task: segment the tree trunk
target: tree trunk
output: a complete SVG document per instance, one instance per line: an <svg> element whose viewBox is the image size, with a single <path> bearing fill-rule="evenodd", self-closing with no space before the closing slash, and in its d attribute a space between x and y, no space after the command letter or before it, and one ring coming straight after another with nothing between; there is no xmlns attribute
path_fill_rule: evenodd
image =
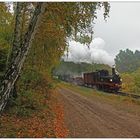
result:
<svg viewBox="0 0 140 140"><path fill-rule="evenodd" d="M23 3L21 2L17 2L17 4L15 14L15 25L14 32L13 45L11 53L8 61L8 65L11 66L14 61L14 59L15 59L19 49L20 49L21 45L20 47L21 42L20 44L21 38L21 33L22 19L22 15ZM10 97L17 97L16 86L16 84L14 84L13 88L11 90Z"/></svg>
<svg viewBox="0 0 140 140"><path fill-rule="evenodd" d="M34 36L35 31L37 27L38 21L39 23L39 18L42 12L43 3L39 2L36 7L32 18L29 24L28 30L27 31L24 37L24 41L23 42L21 47L20 45L18 52L17 50L16 55L12 63L9 67L4 77L4 81L3 79L2 84L0 91L0 112L3 111L10 96L11 91L14 86L14 85L18 78L25 59L28 53L31 43L32 40ZM14 42L13 43L14 45Z"/></svg>
<svg viewBox="0 0 140 140"><path fill-rule="evenodd" d="M22 19L22 15L23 3L21 2L17 2L17 5L15 13L15 26L14 31L13 44L12 51L9 58L9 65L11 65L13 63L16 56L20 47L20 38L21 34L20 30L21 32Z"/></svg>

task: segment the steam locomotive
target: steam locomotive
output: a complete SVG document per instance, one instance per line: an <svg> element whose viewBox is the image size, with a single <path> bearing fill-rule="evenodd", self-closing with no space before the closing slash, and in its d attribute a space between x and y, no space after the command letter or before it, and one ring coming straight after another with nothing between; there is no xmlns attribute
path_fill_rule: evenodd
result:
<svg viewBox="0 0 140 140"><path fill-rule="evenodd" d="M94 72L86 73L83 74L84 85L88 87L95 87L99 90L107 91L111 91L111 92L113 91L118 92L121 88L122 80L118 73L115 69L115 67L113 67L112 70L112 74L110 75L108 70L99 70Z"/></svg>

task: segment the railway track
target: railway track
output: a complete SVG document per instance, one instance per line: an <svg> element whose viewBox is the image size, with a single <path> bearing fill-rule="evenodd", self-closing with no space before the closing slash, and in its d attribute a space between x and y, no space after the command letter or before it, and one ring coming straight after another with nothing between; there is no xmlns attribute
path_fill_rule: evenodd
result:
<svg viewBox="0 0 140 140"><path fill-rule="evenodd" d="M126 96L137 99L140 99L140 95L133 94L122 92L116 92L118 93L114 93L122 96Z"/></svg>
<svg viewBox="0 0 140 140"><path fill-rule="evenodd" d="M133 94L129 93L121 92L122 91L114 92L110 92L102 91L105 93L118 95L123 96L125 96L136 99L140 99L140 95Z"/></svg>
<svg viewBox="0 0 140 140"><path fill-rule="evenodd" d="M107 94L115 94L116 95L126 96L131 98L134 98L134 99L140 99L140 95L132 94L131 93L125 93L125 92L118 91L118 92L108 92L108 91L103 91L104 93L107 93ZM97 89L92 87L87 87L87 88L93 88L93 89ZM102 90L101 90L102 91Z"/></svg>

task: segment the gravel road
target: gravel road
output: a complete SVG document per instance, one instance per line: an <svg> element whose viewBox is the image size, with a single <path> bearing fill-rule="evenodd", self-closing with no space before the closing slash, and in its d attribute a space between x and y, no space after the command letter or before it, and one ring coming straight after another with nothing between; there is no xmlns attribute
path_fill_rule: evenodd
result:
<svg viewBox="0 0 140 140"><path fill-rule="evenodd" d="M60 95L59 96L59 101L63 104L64 108L64 110L65 124L69 131L69 133L68 137L75 138L99 138L97 137L103 138L107 137L109 138L113 138L136 137L140 137L140 117L137 116L126 112L125 111L116 109L116 108L108 103L102 102L93 98L86 97L69 89L63 88L59 89L59 91Z"/></svg>

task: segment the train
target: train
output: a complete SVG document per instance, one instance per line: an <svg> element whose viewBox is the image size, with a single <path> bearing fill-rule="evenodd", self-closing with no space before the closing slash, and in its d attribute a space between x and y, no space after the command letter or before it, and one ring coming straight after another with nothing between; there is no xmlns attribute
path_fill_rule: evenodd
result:
<svg viewBox="0 0 140 140"><path fill-rule="evenodd" d="M112 73L110 74L108 70L105 69L97 70L93 72L84 72L82 76L76 76L74 77L70 75L67 75L59 76L59 79L76 85L89 87L108 92L117 92L121 89L122 85L122 80L119 74L116 70L115 67L112 67Z"/></svg>
<svg viewBox="0 0 140 140"><path fill-rule="evenodd" d="M116 70L115 67L112 67L112 75L111 73L110 75L108 70L101 69L103 70L97 70L94 72L87 73L83 73L83 82L84 86L90 87L94 87L98 89L99 90L107 91L112 92L112 91L115 92L113 91L117 92L121 89L122 81L122 80L119 74Z"/></svg>

